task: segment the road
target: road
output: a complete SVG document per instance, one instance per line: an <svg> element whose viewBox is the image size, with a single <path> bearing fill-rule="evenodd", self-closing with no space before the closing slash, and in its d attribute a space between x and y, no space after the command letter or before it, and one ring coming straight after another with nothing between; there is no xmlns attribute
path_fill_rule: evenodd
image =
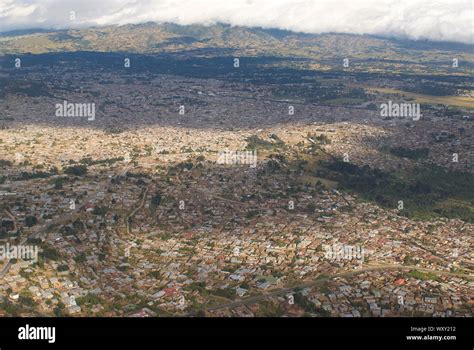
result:
<svg viewBox="0 0 474 350"><path fill-rule="evenodd" d="M242 305L246 305L256 303L272 297L294 293L295 289L302 289L317 286L337 277L348 277L362 273L371 271L408 270L416 270L441 275L460 277L474 280L474 276L463 274L444 271L432 270L415 266L384 265L368 265L367 267L360 269L348 271L313 281L306 282L296 286L291 287L268 292L268 293L250 297L245 299L213 306L206 308L205 311L213 311L226 308L234 308Z"/></svg>
<svg viewBox="0 0 474 350"><path fill-rule="evenodd" d="M130 219L144 206L148 192L149 192L149 187L150 186L146 187L143 193L139 204L127 217L126 222L126 226L127 234L130 235L131 231L130 223Z"/></svg>

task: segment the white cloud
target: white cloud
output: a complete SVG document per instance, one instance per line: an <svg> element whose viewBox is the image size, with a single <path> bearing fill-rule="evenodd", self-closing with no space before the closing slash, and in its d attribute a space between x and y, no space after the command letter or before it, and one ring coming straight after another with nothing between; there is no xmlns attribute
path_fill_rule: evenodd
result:
<svg viewBox="0 0 474 350"><path fill-rule="evenodd" d="M66 28L99 25L137 23L150 21L169 22L180 24L209 24L220 22L236 25L269 27L312 33L328 32L387 35L419 39L441 40L473 43L473 0L1 0L0 13L0 31L33 28ZM76 11L76 21L69 20L70 11Z"/></svg>

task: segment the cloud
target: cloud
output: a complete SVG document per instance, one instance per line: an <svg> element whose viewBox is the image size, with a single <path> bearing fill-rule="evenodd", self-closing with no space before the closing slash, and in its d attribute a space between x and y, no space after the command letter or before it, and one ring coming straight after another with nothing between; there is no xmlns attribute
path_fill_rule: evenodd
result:
<svg viewBox="0 0 474 350"><path fill-rule="evenodd" d="M211 24L219 22L243 26L257 26L290 30L309 33L320 33L327 32L382 35L416 39L473 43L473 6L471 0L1 0L0 13L0 31L17 29L40 28L51 29L76 28L99 25L138 23L151 21L164 22L171 22L184 25L193 24ZM70 19L70 11L75 11L75 20Z"/></svg>

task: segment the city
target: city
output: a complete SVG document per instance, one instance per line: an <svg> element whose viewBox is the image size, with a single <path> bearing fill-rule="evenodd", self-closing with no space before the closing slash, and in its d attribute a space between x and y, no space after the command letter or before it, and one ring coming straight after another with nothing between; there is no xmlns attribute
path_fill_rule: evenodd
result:
<svg viewBox="0 0 474 350"><path fill-rule="evenodd" d="M199 22L141 21L44 27L40 21L37 28L5 23L8 30L0 33L0 318L153 318L269 318L445 319L472 318L474 307L474 125L473 54L471 42L431 31L423 36L337 30L298 30L293 27ZM412 335L425 324L410 323ZM17 8L16 0L8 0L12 9ZM22 332L29 332L29 325L22 323Z"/></svg>

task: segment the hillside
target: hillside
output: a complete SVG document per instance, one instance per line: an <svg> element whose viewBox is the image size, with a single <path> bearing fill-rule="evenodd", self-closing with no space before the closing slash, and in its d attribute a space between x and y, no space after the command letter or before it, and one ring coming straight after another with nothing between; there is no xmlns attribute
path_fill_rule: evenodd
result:
<svg viewBox="0 0 474 350"><path fill-rule="evenodd" d="M342 67L342 58L349 58L351 63L350 69L369 71L378 71L389 69L393 72L400 71L419 73L453 74L452 65L453 58L459 59L459 67L455 70L455 74L470 74L474 65L474 56L471 46L462 44L421 42L382 38L366 35L330 34L312 35L279 30L256 28L234 27L222 24L207 26L198 25L184 26L169 24L146 23L138 25L113 26L55 31L32 31L24 32L18 31L0 34L0 54L19 54L30 53L35 54L78 51L151 53L178 52L202 52L206 56L212 55L212 49L226 49L228 54L243 56L275 56L303 58L309 60L303 64L306 68L323 70Z"/></svg>

